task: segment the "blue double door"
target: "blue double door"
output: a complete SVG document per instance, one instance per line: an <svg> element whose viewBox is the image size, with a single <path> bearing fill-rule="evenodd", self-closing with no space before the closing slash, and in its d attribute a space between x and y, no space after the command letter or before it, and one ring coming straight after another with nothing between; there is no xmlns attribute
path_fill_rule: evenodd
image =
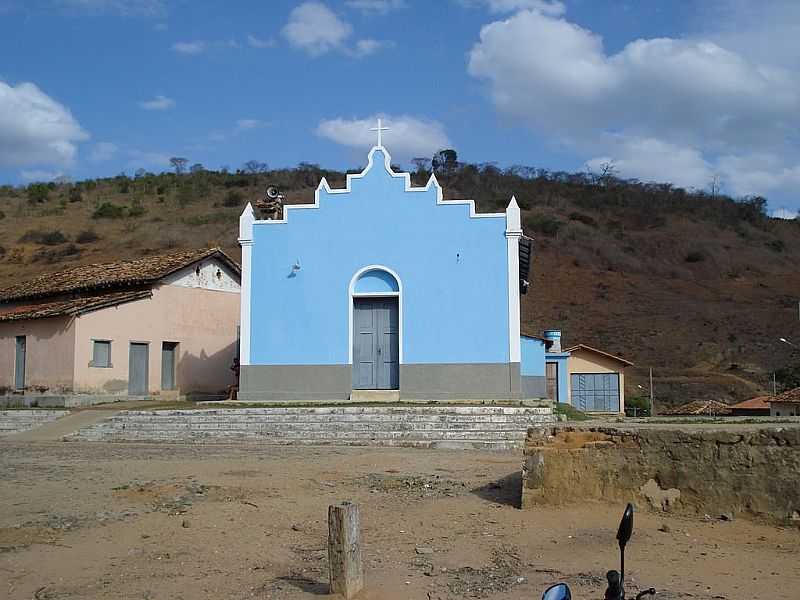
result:
<svg viewBox="0 0 800 600"><path fill-rule="evenodd" d="M602 373L598 374L571 374L571 395L572 405L579 410L586 412L619 412L620 406L620 398L619 377L618 373Z"/></svg>
<svg viewBox="0 0 800 600"><path fill-rule="evenodd" d="M397 297L354 298L353 317L353 364L352 383L353 389L399 389L399 306Z"/></svg>

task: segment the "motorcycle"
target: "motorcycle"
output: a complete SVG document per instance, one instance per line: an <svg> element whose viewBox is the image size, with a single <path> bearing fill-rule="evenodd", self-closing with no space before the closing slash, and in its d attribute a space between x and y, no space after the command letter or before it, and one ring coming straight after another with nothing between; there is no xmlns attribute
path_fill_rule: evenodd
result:
<svg viewBox="0 0 800 600"><path fill-rule="evenodd" d="M624 582L625 548L633 533L633 505L629 503L625 510L620 523L616 537L620 550L620 571L612 570L607 572L606 576L608 584L603 600L625 600ZM558 583L548 588L542 596L542 600L573 600L569 586L564 583ZM640 600L646 596L653 596L657 593L653 587L640 592L634 600Z"/></svg>

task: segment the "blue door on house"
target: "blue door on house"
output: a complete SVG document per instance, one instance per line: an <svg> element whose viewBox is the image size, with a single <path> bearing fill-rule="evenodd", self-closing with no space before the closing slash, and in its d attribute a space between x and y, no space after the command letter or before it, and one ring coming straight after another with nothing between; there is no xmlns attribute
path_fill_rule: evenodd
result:
<svg viewBox="0 0 800 600"><path fill-rule="evenodd" d="M599 374L571 374L571 394L572 406L584 412L619 412L620 402L619 377L618 373L603 373Z"/></svg>
<svg viewBox="0 0 800 600"><path fill-rule="evenodd" d="M399 314L397 298L354 298L353 319L353 389L399 389Z"/></svg>
<svg viewBox="0 0 800 600"><path fill-rule="evenodd" d="M129 348L129 378L128 393L132 396L144 396L148 394L149 364L149 346L145 343L135 343L131 342Z"/></svg>
<svg viewBox="0 0 800 600"><path fill-rule="evenodd" d="M26 336L16 336L16 343L15 370L15 390L24 390L26 386Z"/></svg>

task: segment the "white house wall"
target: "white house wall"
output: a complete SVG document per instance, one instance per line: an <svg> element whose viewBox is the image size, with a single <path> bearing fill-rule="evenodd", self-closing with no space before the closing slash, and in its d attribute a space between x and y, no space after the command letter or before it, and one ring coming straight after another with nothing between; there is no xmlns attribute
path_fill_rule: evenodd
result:
<svg viewBox="0 0 800 600"><path fill-rule="evenodd" d="M224 264L220 261L215 259L208 259L180 270L166 277L163 281L165 285L194 288L235 293L240 293L240 286L237 276Z"/></svg>

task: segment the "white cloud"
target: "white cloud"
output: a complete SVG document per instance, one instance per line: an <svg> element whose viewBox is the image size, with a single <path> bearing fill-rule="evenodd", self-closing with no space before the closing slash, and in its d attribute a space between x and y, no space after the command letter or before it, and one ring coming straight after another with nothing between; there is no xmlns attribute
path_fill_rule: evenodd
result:
<svg viewBox="0 0 800 600"><path fill-rule="evenodd" d="M352 33L352 26L341 19L325 5L319 2L305 2L292 10L289 16L289 21L283 28L282 32L291 46L304 51L313 56L318 56L333 50L343 48L346 41Z"/></svg>
<svg viewBox="0 0 800 600"><path fill-rule="evenodd" d="M12 86L0 80L0 165L5 166L43 164L69 164L75 159L77 152L76 144L90 137L83 129L67 108L41 91L35 84L27 82Z"/></svg>
<svg viewBox="0 0 800 600"><path fill-rule="evenodd" d="M269 125L267 122L257 119L246 118L248 119L240 119L236 121L236 126L235 130L238 132L246 131L265 127Z"/></svg>
<svg viewBox="0 0 800 600"><path fill-rule="evenodd" d="M715 0L699 4L702 12L696 17L701 31L697 36L707 38L728 50L746 55L752 60L793 69L800 63L800 4L795 0L771 0L767 2L755 3L750 0Z"/></svg>
<svg viewBox="0 0 800 600"><path fill-rule="evenodd" d="M564 4L559 1L537 0L486 0L491 13L508 13L515 12L519 10L531 10L540 12L547 15L558 16L562 15L566 11Z"/></svg>
<svg viewBox="0 0 800 600"><path fill-rule="evenodd" d="M795 211L787 209L783 207L778 209L774 210L770 213L773 218L792 220L793 219L800 219L800 211Z"/></svg>
<svg viewBox="0 0 800 600"><path fill-rule="evenodd" d="M170 109L175 106L175 102L173 99L160 95L156 95L153 99L139 102L140 107L145 110L152 110L161 111Z"/></svg>
<svg viewBox="0 0 800 600"><path fill-rule="evenodd" d="M129 168L148 167L156 167L167 168L171 165L169 161L172 156L177 156L151 151L143 151L136 149L128 150L129 160L127 164Z"/></svg>
<svg viewBox="0 0 800 600"><path fill-rule="evenodd" d="M357 41L353 49L348 51L348 54L357 58L360 58L368 56L383 49L394 47L394 42L382 40L368 39L362 39Z"/></svg>
<svg viewBox="0 0 800 600"><path fill-rule="evenodd" d="M350 24L339 17L324 4L315 1L303 3L291 11L288 22L282 30L282 34L293 48L303 51L314 58L332 51L339 52L353 58L363 58L383 49L394 46L394 42L367 38L357 40L353 45L349 43L354 30Z"/></svg>
<svg viewBox="0 0 800 600"><path fill-rule="evenodd" d="M796 196L800 187L800 162L795 155L795 165L788 162L786 157L765 152L723 156L718 159L719 170L732 193L739 195L768 195L772 192L785 189L793 190Z"/></svg>
<svg viewBox="0 0 800 600"><path fill-rule="evenodd" d="M239 118L232 127L225 129L218 129L210 132L207 136L207 140L212 142L219 143L224 142L233 137L242 134L258 129L264 128L270 126L270 122L259 119L251 118Z"/></svg>
<svg viewBox="0 0 800 600"><path fill-rule="evenodd" d="M89 155L88 159L93 162L101 162L111 160L117 153L119 149L116 144L109 142L99 142L94 144Z"/></svg>
<svg viewBox="0 0 800 600"><path fill-rule="evenodd" d="M188 42L177 42L172 45L172 50L180 54L189 55L198 55L203 53L212 49L241 48L242 44L234 38L224 40L196 40Z"/></svg>
<svg viewBox="0 0 800 600"><path fill-rule="evenodd" d="M249 34L247 37L247 42L249 46L260 49L265 48L270 48L275 46L276 44L275 40L271 38L265 39L259 38L253 35Z"/></svg>
<svg viewBox="0 0 800 600"><path fill-rule="evenodd" d="M688 188L704 189L710 182L714 174L712 167L704 159L701 152L694 148L677 146L654 138L633 138L613 135L613 139L605 141L606 150L611 150L613 156L603 156L590 159L586 164L589 170L595 173L601 173L603 165L612 164L616 171L626 177L635 178L643 181L672 182L680 186Z"/></svg>
<svg viewBox="0 0 800 600"><path fill-rule="evenodd" d="M94 15L107 14L122 16L143 16L147 17L160 16L166 14L166 7L163 0L55 0L54 4L68 10L79 11Z"/></svg>
<svg viewBox="0 0 800 600"><path fill-rule="evenodd" d="M352 9L359 10L368 14L386 14L392 11L408 7L405 0L346 0L345 5Z"/></svg>
<svg viewBox="0 0 800 600"><path fill-rule="evenodd" d="M612 158L622 176L669 181L684 186L705 187L702 180L715 171L722 175L726 189L734 193L792 189L800 161L798 141L789 137L800 128L800 74L776 64L762 62L703 37L640 39L631 42L615 54L607 54L600 36L563 18L548 15L539 10L521 10L510 17L484 26L469 56L468 73L486 83L495 107L503 116L518 120L587 156ZM740 172L729 166L737 160L751 162L754 155L784 156L786 163L765 171L744 166Z"/></svg>
<svg viewBox="0 0 800 600"><path fill-rule="evenodd" d="M199 41L183 42L177 42L172 45L172 49L176 52L181 54L192 55L200 54L206 50L208 45L205 41Z"/></svg>
<svg viewBox="0 0 800 600"><path fill-rule="evenodd" d="M20 176L25 180L33 182L47 182L52 181L65 175L62 171L31 170L22 170Z"/></svg>
<svg viewBox="0 0 800 600"><path fill-rule="evenodd" d="M431 156L438 150L452 146L442 124L436 121L404 115L393 116L387 115L375 115L362 119L347 119L339 118L321 121L316 131L317 135L348 147L369 150L376 142L376 133L369 129L375 127L379 116L390 130L383 133L383 143L392 154L395 160L406 160L419 156Z"/></svg>
<svg viewBox="0 0 800 600"><path fill-rule="evenodd" d="M566 9L564 3L559 0L454 0L459 4L467 8L474 8L483 7L487 8L490 13L495 14L513 13L522 10L530 10L535 11L552 16L559 16L565 13Z"/></svg>

